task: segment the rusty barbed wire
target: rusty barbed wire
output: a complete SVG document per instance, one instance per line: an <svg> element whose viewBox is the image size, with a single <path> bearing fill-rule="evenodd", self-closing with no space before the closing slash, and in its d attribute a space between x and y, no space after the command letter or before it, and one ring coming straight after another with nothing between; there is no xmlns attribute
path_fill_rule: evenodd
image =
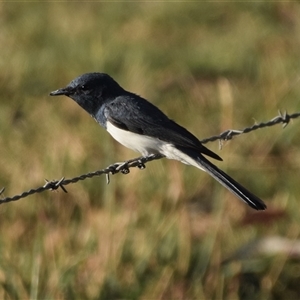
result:
<svg viewBox="0 0 300 300"><path fill-rule="evenodd" d="M114 175L118 173L127 174L130 172L130 168L137 167L140 169L144 169L146 163L155 160L163 158L164 156L160 154L156 154L145 157L140 157L129 160L124 162L112 164L104 169L91 172L69 179L65 179L63 176L60 180L53 180L49 181L45 179L46 183L42 186L35 189L31 189L20 194L10 197L6 197L0 200L0 204L6 203L18 200L34 194L43 192L47 190L54 190L61 188L66 194L67 192L64 186L73 183L90 178L101 175L106 174L106 179L108 184L110 181L110 174ZM287 112L283 113L279 112L278 116L266 122L262 122L245 128L241 130L227 130L218 135L213 136L206 139L201 140L202 144L218 140L223 141L231 140L235 136L251 132L252 131L263 128L273 126L277 124L282 123L284 128L289 124L290 120L300 117L300 112L289 114ZM0 191L0 196L4 194L5 188L3 187Z"/></svg>

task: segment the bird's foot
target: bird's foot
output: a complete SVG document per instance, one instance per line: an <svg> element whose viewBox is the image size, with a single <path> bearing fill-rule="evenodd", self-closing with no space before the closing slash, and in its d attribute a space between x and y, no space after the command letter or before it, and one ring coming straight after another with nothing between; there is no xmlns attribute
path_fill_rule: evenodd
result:
<svg viewBox="0 0 300 300"><path fill-rule="evenodd" d="M123 174L128 174L130 171L128 165L128 161L124 161L126 162L118 162L112 165L113 169L114 167L114 172L111 173L114 174L120 172Z"/></svg>

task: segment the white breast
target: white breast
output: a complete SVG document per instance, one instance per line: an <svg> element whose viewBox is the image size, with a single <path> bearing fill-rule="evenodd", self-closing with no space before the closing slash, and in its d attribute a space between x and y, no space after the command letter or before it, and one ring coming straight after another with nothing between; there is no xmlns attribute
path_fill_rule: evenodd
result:
<svg viewBox="0 0 300 300"><path fill-rule="evenodd" d="M106 125L108 131L114 139L126 147L138 152L145 156L158 153L162 154L168 158L180 161L185 164L192 165L198 168L203 169L199 165L196 160L189 156L183 153L172 145L171 143L166 142L159 139L144 135L137 134L129 131L123 130L115 126L108 121Z"/></svg>
<svg viewBox="0 0 300 300"><path fill-rule="evenodd" d="M107 122L107 130L111 135L113 138L126 147L138 152L139 152L144 156L148 156L146 155L157 153L161 153L160 150L162 146L166 143L158 139L151 137L134 133L129 131L123 130L115 126L109 122Z"/></svg>

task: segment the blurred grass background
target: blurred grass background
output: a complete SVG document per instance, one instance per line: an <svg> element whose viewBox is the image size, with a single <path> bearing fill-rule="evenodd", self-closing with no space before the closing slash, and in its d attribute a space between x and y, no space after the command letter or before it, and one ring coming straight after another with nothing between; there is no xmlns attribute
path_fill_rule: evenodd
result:
<svg viewBox="0 0 300 300"><path fill-rule="evenodd" d="M0 187L6 187L5 196L10 196L43 184L44 179L71 178L139 155L119 145L78 106L67 97L49 98L49 92L63 86L82 73L95 71L108 73L126 89L145 97L201 139L231 128L238 129L275 117L279 109L291 112L299 111L300 88L299 84L300 8L298 2L262 2L256 3L125 3L0 3L0 89L1 93L0 112ZM68 186L68 195L60 191L43 193L0 207L0 299L295 299L300 297L299 228L299 180L300 158L299 120L295 120L283 130L278 126L253 132L225 143L220 152L218 142L207 145L225 159L219 166L263 199L269 205L266 212L255 213L202 171L172 161L162 160L149 163L144 171L132 170L130 174L113 176L108 186L104 176Z"/></svg>

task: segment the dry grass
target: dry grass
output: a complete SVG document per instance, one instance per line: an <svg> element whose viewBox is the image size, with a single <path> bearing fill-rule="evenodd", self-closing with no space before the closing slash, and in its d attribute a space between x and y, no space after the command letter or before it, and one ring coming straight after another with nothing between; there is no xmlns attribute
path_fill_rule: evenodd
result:
<svg viewBox="0 0 300 300"><path fill-rule="evenodd" d="M138 155L117 144L81 109L68 99L47 97L50 91L63 86L76 76L85 72L98 71L109 73L125 88L147 98L201 139L230 128L242 128L258 121L271 119L279 110L299 111L299 62L300 6L293 2L244 4L222 3L125 3L0 3L0 64L1 68L0 147L0 187L6 186L6 194L11 195L41 184L44 179L76 176ZM297 119L284 130L278 126L242 136L228 143L219 151L217 142L208 146L223 157L222 168L266 201L269 208L265 213L254 213L205 174L196 169L172 161L162 160L149 163L145 171L133 170L128 176L116 175L107 187L104 177L81 182L68 188L69 193L49 192L0 206L0 299L181 299L299 299L299 254L296 249L270 254L272 249L255 248L249 242L281 235L297 242L299 235L299 128ZM247 251L236 252L248 244Z"/></svg>

